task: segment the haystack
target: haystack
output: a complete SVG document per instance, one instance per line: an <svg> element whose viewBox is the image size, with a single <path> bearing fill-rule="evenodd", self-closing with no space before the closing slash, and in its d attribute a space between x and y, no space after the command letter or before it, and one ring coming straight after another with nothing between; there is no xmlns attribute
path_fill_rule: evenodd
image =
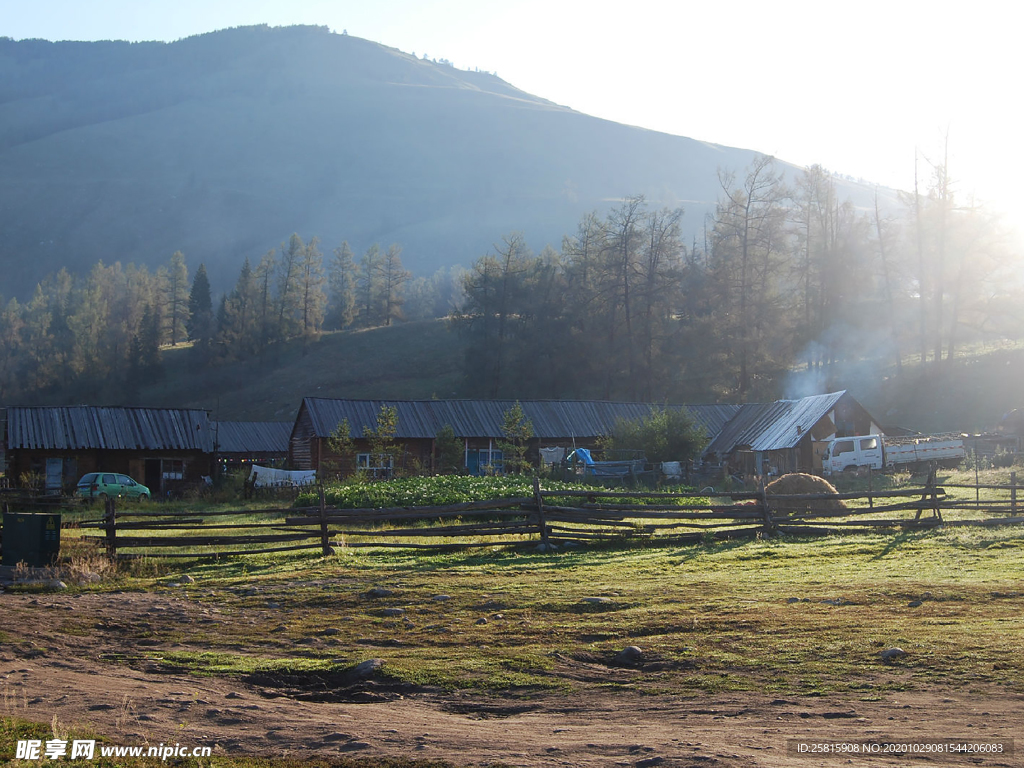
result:
<svg viewBox="0 0 1024 768"><path fill-rule="evenodd" d="M800 495L837 493L836 487L821 477L804 473L790 473L782 476L766 486L765 492L768 497L775 495ZM771 503L772 508L783 512L806 511L841 511L847 508L842 500L781 500Z"/></svg>

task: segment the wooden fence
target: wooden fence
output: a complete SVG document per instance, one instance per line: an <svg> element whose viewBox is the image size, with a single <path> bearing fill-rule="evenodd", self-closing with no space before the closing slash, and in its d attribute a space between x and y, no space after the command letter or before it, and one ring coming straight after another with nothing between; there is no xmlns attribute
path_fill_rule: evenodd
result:
<svg viewBox="0 0 1024 768"><path fill-rule="evenodd" d="M341 509L327 506L321 487L319 504L311 507L181 513L167 513L151 507L118 509L114 499L108 500L102 516L68 525L98 531L85 537L102 544L112 557L139 556L200 558L306 550L329 554L343 547L392 547L416 549L455 549L495 545L541 545L541 549L573 543L648 541L669 544L782 533L815 534L888 528L911 529L958 525L991 526L1024 523L1018 503L1015 476L1010 485L940 486L931 481L921 488L859 493L767 495L763 487L748 492L634 493L600 490L544 491L536 481L532 496L428 507ZM976 492L976 499L948 496L948 489L968 487Z"/></svg>

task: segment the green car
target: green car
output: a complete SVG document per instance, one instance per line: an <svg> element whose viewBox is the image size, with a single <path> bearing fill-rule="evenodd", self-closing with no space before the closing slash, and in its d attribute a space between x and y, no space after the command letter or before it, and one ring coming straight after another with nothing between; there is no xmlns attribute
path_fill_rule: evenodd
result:
<svg viewBox="0 0 1024 768"><path fill-rule="evenodd" d="M151 494L147 487L137 483L127 475L115 473L88 473L81 478L77 485L76 496L86 498L126 497L145 500L150 498Z"/></svg>

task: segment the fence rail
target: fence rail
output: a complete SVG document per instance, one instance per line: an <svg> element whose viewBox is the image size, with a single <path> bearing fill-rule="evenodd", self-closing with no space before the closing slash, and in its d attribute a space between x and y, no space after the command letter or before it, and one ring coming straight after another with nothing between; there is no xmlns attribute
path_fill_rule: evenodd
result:
<svg viewBox="0 0 1024 768"><path fill-rule="evenodd" d="M932 475L923 487L885 491L767 495L763 486L754 491L658 493L607 491L547 491L536 480L532 496L454 504L445 506L343 509L328 506L321 487L317 506L174 513L152 509L118 508L116 500L108 498L102 516L64 524L86 530L85 538L103 545L111 557L213 557L309 550L329 554L342 547L392 547L414 549L454 549L499 544L540 544L541 549L571 543L642 540L675 543L781 533L809 534L886 528L919 529L941 526L1021 525L1024 511L1018 506L1015 474L1008 485L963 486L975 490L976 499L950 497L946 491L962 486L939 486ZM5 512L13 498L4 501Z"/></svg>

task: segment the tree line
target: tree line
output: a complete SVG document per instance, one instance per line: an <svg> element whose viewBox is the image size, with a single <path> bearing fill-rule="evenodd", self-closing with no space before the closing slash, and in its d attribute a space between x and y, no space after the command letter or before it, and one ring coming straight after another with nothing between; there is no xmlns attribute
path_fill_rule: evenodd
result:
<svg viewBox="0 0 1024 768"><path fill-rule="evenodd" d="M812 375L819 390L841 388L850 365L869 358L892 366L897 375L906 359L936 365L955 359L964 344L982 337L1016 337L1024 328L1014 247L1000 221L984 208L958 198L944 163L935 164L925 189L904 193L898 205L857 207L838 198L832 175L815 165L785 182L771 157L760 157L741 173L719 172L720 199L696 238L683 242L683 208L652 208L642 195L626 197L606 212L586 214L557 250L549 246L534 255L522 234L510 233L468 270L454 267L415 279L403 266L401 247L372 245L358 258L345 241L325 256L316 237L306 240L296 234L254 263L246 259L232 288L214 300L204 265L191 274L180 251L159 269L98 263L82 278L61 270L40 282L28 302L0 301L0 401L117 396L131 401L139 388L162 377L161 349L189 342L191 363L203 366L264 355L278 343L315 340L322 331L390 325L398 320L445 317L464 341L464 396L500 398L572 398L672 402L764 400L791 394L787 384L795 374Z"/></svg>
<svg viewBox="0 0 1024 768"><path fill-rule="evenodd" d="M163 374L162 348L190 343L190 362L201 367L265 354L278 342L315 340L323 330L364 328L390 324L398 320L445 316L457 299L459 270L441 270L429 277L412 277L401 262L402 247L395 243L386 249L374 244L358 260L345 241L325 260L316 237L306 240L294 233L285 244L264 254L254 268L247 257L233 288L214 301L206 268L201 263L191 277L184 254L175 251L167 263L152 272L144 266L98 263L82 278L63 269L41 281L28 302L0 299L0 402L72 392L81 399L115 393L132 401L141 386L157 382Z"/></svg>
<svg viewBox="0 0 1024 768"><path fill-rule="evenodd" d="M1012 336L1022 332L1012 247L1001 222L982 207L957 200L944 163L935 165L927 190L903 194L897 206L860 208L838 198L833 176L819 166L810 167L786 184L772 157L761 156L740 174L719 172L721 195L700 236L685 244L680 232L684 209L653 209L641 195L625 198L605 214L587 213L560 247L533 254L520 233L509 234L462 278L465 299L450 326L465 338L465 394L492 398L543 397L679 402L716 400L751 401L785 396L794 373L810 374L820 388L841 388L848 366L869 358L894 367L897 374L908 357L935 364L954 359L961 344L987 335Z"/></svg>

